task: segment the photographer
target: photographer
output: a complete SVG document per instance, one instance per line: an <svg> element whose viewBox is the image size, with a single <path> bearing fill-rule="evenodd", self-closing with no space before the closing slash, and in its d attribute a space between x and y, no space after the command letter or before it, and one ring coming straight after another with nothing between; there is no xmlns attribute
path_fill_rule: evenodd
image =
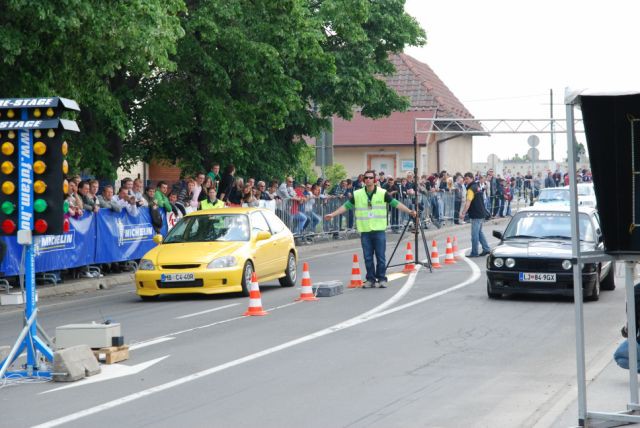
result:
<svg viewBox="0 0 640 428"><path fill-rule="evenodd" d="M625 339L617 348L613 356L615 361L618 366L624 369L629 369L629 356L628 325L625 324L622 328L621 334ZM636 333L636 343L638 360L640 358L640 319L639 321L640 313L640 282L634 286L635 313ZM640 372L640 360L638 366Z"/></svg>
<svg viewBox="0 0 640 428"><path fill-rule="evenodd" d="M128 189L125 187L121 187L119 190L118 195L113 197L113 199L120 207L125 208L128 213L132 216L138 216L138 207L136 203L136 199L134 195L129 195Z"/></svg>

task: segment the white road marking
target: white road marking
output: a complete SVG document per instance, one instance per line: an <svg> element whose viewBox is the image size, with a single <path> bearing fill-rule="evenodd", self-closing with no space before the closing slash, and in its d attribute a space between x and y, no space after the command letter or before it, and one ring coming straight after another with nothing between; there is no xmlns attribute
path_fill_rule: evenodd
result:
<svg viewBox="0 0 640 428"><path fill-rule="evenodd" d="M184 319L193 317L212 312L220 310L239 305L239 303L233 303L235 304L231 304L211 309L198 312L176 317L173 319Z"/></svg>
<svg viewBox="0 0 640 428"><path fill-rule="evenodd" d="M46 394L52 392L80 386L84 386L89 384L113 379L136 374L144 370L169 357L168 355L132 366L121 364L113 364L101 365L101 373L81 380L76 382L40 393L39 395Z"/></svg>
<svg viewBox="0 0 640 428"><path fill-rule="evenodd" d="M130 345L129 348L130 351L161 343L175 339L174 337L162 337L158 338L147 340L133 344Z"/></svg>
<svg viewBox="0 0 640 428"><path fill-rule="evenodd" d="M480 270L476 264L465 259L464 260L472 270L471 276L461 283L449 288L398 307L386 310L390 306L406 295L413 286L420 267L414 272L410 274L407 281L395 295L380 305L358 316L346 321L316 332L246 356L181 378L92 407L36 426L35 428L50 428L86 417L142 398L225 370L295 346L360 324L401 310L435 298L470 285L480 277Z"/></svg>
<svg viewBox="0 0 640 428"><path fill-rule="evenodd" d="M130 350L137 349L153 345L174 339L178 335L215 326L237 320L250 317L243 315L231 318L204 325L182 330L170 333L143 341L130 346ZM264 309L268 312L276 310L300 303L301 302L292 302L278 306Z"/></svg>

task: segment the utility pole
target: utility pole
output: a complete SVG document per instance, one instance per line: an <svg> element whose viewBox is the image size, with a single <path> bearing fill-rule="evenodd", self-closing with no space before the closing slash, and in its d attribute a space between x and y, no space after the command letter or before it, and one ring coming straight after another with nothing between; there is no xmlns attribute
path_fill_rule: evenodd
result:
<svg viewBox="0 0 640 428"><path fill-rule="evenodd" d="M551 132L550 136L551 142L551 160L553 161L555 160L554 153L554 125L553 104L553 89L550 89L550 115L551 123L550 121L551 128Z"/></svg>

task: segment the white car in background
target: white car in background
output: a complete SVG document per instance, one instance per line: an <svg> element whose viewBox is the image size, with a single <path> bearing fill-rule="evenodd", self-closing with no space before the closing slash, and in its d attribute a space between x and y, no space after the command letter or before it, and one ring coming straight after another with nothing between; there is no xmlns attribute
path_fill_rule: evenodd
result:
<svg viewBox="0 0 640 428"><path fill-rule="evenodd" d="M597 208L596 196L594 190L593 183L577 183L578 201L579 205L593 208ZM565 188L570 189L567 185Z"/></svg>
<svg viewBox="0 0 640 428"><path fill-rule="evenodd" d="M548 188L544 188L540 190L539 194L534 206L547 205L553 205L570 206L570 190L567 188L550 187Z"/></svg>

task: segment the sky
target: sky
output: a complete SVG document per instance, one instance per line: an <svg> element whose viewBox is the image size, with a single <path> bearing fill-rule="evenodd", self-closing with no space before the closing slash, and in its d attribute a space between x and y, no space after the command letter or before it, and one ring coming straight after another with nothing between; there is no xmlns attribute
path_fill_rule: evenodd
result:
<svg viewBox="0 0 640 428"><path fill-rule="evenodd" d="M421 48L411 47L405 49L406 53L429 65L454 94L477 119L541 119L550 117L550 89L554 96L554 118L565 118L564 88L619 89L640 89L640 26L637 21L640 16L640 0L610 0L605 2L590 0L539 0L533 1L481 0L406 0L405 10L418 21L427 34L427 44ZM474 137L473 162L485 162L491 153L508 160L516 154L524 155L529 148L526 134ZM549 134L539 134L540 159L551 159L551 143ZM567 157L565 136L556 134L555 159L560 162ZM577 134L577 141L585 143L584 134Z"/></svg>

